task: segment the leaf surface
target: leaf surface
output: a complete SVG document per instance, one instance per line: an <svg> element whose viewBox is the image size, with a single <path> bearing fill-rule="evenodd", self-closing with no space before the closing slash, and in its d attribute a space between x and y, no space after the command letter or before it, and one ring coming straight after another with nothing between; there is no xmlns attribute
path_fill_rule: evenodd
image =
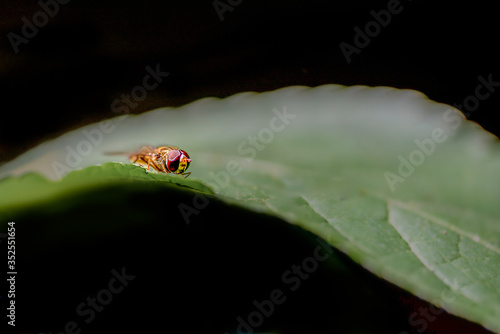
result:
<svg viewBox="0 0 500 334"><path fill-rule="evenodd" d="M224 99L204 99L177 109L159 109L137 116L123 116L79 129L37 147L0 168L0 175L14 175L33 170L55 180L70 170L85 168L70 173L60 181L50 181L35 173L0 180L0 209L12 215L38 201L51 201L68 193L113 182L155 182L169 186L176 185L208 198L212 196L238 206L278 217L319 235L372 272L451 312L481 324L500 333L500 190L500 146L497 139L474 123L466 120L452 107L431 101L418 92L381 87L375 88L328 85L315 88L291 87L268 93L243 93ZM191 155L190 178L149 173L138 167L118 164L127 162L126 158L106 156L104 152L132 150L143 144L179 146ZM111 161L119 162L86 168Z"/></svg>

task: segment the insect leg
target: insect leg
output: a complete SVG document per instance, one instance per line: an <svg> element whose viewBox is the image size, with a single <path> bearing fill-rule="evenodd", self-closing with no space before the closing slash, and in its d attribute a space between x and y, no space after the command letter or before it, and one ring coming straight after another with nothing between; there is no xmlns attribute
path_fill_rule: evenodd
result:
<svg viewBox="0 0 500 334"><path fill-rule="evenodd" d="M162 169L158 166L157 162L153 159L152 160L150 156L148 159L148 169L149 171L149 166L153 167L156 171L161 172L162 172Z"/></svg>
<svg viewBox="0 0 500 334"><path fill-rule="evenodd" d="M166 173L170 173L170 171L166 169L165 164L161 163L160 165L162 169L163 172Z"/></svg>
<svg viewBox="0 0 500 334"><path fill-rule="evenodd" d="M163 172L167 173L167 171L165 171L164 166L160 159L160 155L158 154L153 154L151 158L150 156L150 162L154 169L160 172L164 171Z"/></svg>
<svg viewBox="0 0 500 334"><path fill-rule="evenodd" d="M139 155L133 155L135 156L131 156L130 161L135 164L136 164L148 169L149 171L149 167L152 166L155 170L160 171L153 161L151 159L149 156Z"/></svg>

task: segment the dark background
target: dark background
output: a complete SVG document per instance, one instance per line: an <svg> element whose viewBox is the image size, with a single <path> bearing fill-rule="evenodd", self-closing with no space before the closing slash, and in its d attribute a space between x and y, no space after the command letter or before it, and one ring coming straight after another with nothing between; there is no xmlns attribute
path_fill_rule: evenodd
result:
<svg viewBox="0 0 500 334"><path fill-rule="evenodd" d="M402 0L400 4L401 12L391 16L391 21L348 63L339 46L342 41L354 45L355 27L364 30L366 24L374 19L370 12L386 9L389 1L233 1L232 11L224 11L222 22L212 1L72 1L59 6L58 12L25 44L19 44L17 55L7 36L11 32L22 36L23 16L33 23L33 16L42 9L36 1L8 1L1 4L0 91L2 98L0 129L0 161L9 160L40 142L80 126L117 115L110 107L113 101L141 83L146 74L145 67L160 64L160 69L171 74L139 104L128 112L139 113L163 106L179 106L207 96L224 97L242 91L266 91L290 85L314 86L331 83L350 85L382 85L419 90L435 100L453 105L474 94L480 75L486 78L491 74L494 81L500 81L498 66L498 17L496 9L477 2L437 4L430 1ZM478 109L469 113L469 117L498 135L500 128L494 119L500 101L498 92L480 104Z"/></svg>
<svg viewBox="0 0 500 334"><path fill-rule="evenodd" d="M15 52L8 38L10 32L22 36L23 16L31 22L41 7L36 1L10 1L1 3L0 47L0 162L9 160L41 142L83 125L118 115L111 107L113 101L142 83L148 65L171 74L130 112L139 113L160 107L182 105L207 96L225 97L241 91L267 91L291 85L314 86L331 83L349 85L381 85L420 90L434 100L450 104L461 104L467 96L475 95L479 75L500 82L497 10L478 2L461 4L455 3L437 5L430 1L401 1L402 12L391 16L391 20L348 64L339 46L343 41L354 46L355 26L363 30L366 24L374 19L369 11L386 9L389 1L243 1L220 18L211 1L72 1L59 7L59 11ZM44 256L29 257L24 273L35 277L48 267L50 271L41 282L55 288L76 283L64 279L73 275L82 290L81 295L56 296L73 300L46 299L50 292L25 285L22 289L39 296L29 310L44 309L39 321L54 308L62 325L74 315L74 307L85 297L97 291L106 283L111 265L128 265L132 273L139 272L161 284L155 270L163 268L161 233L155 233L156 226L141 229L145 236L138 244L136 235L117 236L112 248L109 240L87 246L76 243L68 254L44 249ZM148 309L159 313L162 309L150 304L157 292L149 280L131 287L129 295L137 296L132 303L114 303L104 324L85 329L93 333L97 327L117 326L125 332L128 320L182 332L186 328L217 332L234 327L234 318L242 312L229 303L216 310L211 302L222 297L213 287L226 288L226 299L236 303L242 294L230 291L211 271L218 272L200 258L200 250L194 250L176 260L186 273L183 277L207 277L206 288L194 285L203 305L185 299L181 289L175 296L182 307L175 315L154 314L156 322L142 318L132 320L134 311L149 312L141 308L141 297L148 305ZM312 315L330 320L330 309L318 305L318 296L344 308L350 297L339 295L338 291L326 293L327 283L307 286L312 291L277 315L277 322L311 325L317 321ZM293 241L277 249L273 243L280 235L275 231L257 251L244 248L246 258L239 252L239 267L228 266L222 260L218 276L243 278L240 292L247 290L260 274L258 268L248 277L248 261L259 263L270 258L280 262L282 254L295 250ZM214 259L227 253L227 247L214 247L236 215L221 203L200 217L210 222L217 216L223 226L218 240L212 226L210 235L188 231L167 252L173 254L183 247L204 247ZM420 327L408 325L407 316L426 304L363 271L362 277L378 287L404 315L386 314L396 333L403 330L415 333ZM499 136L500 127L496 121L500 92L495 92L467 116ZM479 328L443 314L432 324L435 333L480 332ZM249 240L269 231L266 217L246 217L247 230L234 231L237 237ZM360 312L354 321L381 328L369 315L374 311L385 312L379 305L366 304L351 302ZM97 199L79 219L84 223L95 219L93 212L107 212L111 220L117 217L112 209L99 207ZM274 278L312 250L300 250L282 269L268 262L263 269L276 271ZM39 209L40 216L20 220L35 224L24 230L25 238L41 220L51 220L54 214ZM113 259L116 245L137 255L131 263L128 252ZM275 286L275 282L264 289L255 287L246 292L248 299L266 297L252 294ZM220 324L214 323L212 317L220 310L227 311ZM327 332L340 327L339 323L317 325ZM256 221L262 221L263 227L252 234L241 232L253 229ZM204 315L206 320L190 317L189 309ZM77 217L60 215L58 222L74 221ZM32 235L33 244L49 242ZM296 327L296 332L312 331L310 327ZM156 205L165 204L165 198L158 195ZM170 285L167 293L178 288ZM195 259L192 267L186 259ZM197 272L201 262L204 272ZM345 318L341 313L332 319ZM102 217L96 223L107 223ZM186 282L179 278L179 287ZM67 256L75 257L68 263Z"/></svg>

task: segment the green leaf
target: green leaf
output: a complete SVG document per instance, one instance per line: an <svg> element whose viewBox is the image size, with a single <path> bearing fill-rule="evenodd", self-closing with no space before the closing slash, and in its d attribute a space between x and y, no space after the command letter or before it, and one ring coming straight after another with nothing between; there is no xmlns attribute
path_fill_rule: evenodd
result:
<svg viewBox="0 0 500 334"><path fill-rule="evenodd" d="M479 323L494 331L500 332L500 210L497 204L500 197L500 147L497 138L470 121L466 121L456 109L429 100L419 92L389 88L347 87L329 85L316 88L291 87L268 93L242 93L223 100L205 99L177 109L160 109L138 116L123 116L79 129L37 147L0 168L0 175L14 175L33 170L55 180L67 171L112 161L127 163L126 157L106 156L104 152L132 150L143 144L160 145L165 144L176 145L187 151L192 159L189 178L148 173L137 167L109 163L69 173L62 181L51 182L34 173L0 181L0 209L12 216L38 201L49 201L86 188L99 187L108 182L156 182L163 185L178 185L204 196L277 217L317 234L377 275L453 313Z"/></svg>
<svg viewBox="0 0 500 334"><path fill-rule="evenodd" d="M131 184L135 183L142 187L148 183L159 185L177 190L181 187L202 193L207 196L213 196L212 191L202 183L196 180L189 180L164 174L157 174L149 173L144 169L140 167L132 165L124 165L117 163L106 163L101 166L91 166L84 169L71 172L60 181L52 181L41 175L33 172L27 173L20 177L7 177L1 181L0 203L4 212L12 210L23 210L29 205L36 205L42 203L50 203L61 199L68 196L101 187L126 183Z"/></svg>

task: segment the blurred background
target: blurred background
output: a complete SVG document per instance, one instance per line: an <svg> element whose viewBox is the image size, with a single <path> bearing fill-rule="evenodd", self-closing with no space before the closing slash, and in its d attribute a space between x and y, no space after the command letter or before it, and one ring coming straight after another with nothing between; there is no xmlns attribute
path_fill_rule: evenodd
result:
<svg viewBox="0 0 500 334"><path fill-rule="evenodd" d="M87 1L49 0L39 1L2 1L0 27L0 92L2 99L0 126L0 162L9 160L39 143L75 128L123 113L141 113L158 107L179 106L207 96L225 97L241 91L267 91L290 85L314 86L331 83L347 85L382 85L420 90L434 100L454 105L468 103L469 107L462 108L469 118L478 122L488 130L498 135L500 128L493 120L499 106L500 94L494 91L484 100L474 99L480 76L487 80L499 82L497 37L498 29L497 11L478 2L445 4L428 1L328 1L324 0L304 1L197 0L193 1ZM134 88L143 84L147 66L169 74L138 100L123 100ZM367 29L369 34L364 39L358 33ZM484 96L488 91L483 88L478 91ZM375 15L384 25L376 23Z"/></svg>

